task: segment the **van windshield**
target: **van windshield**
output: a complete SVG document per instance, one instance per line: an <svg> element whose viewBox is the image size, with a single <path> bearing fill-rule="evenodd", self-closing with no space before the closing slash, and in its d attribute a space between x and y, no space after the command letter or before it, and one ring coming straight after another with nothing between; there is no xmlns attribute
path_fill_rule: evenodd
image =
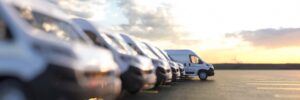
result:
<svg viewBox="0 0 300 100"><path fill-rule="evenodd" d="M171 59L166 52L158 48L159 50L162 54L167 60L171 61Z"/></svg>
<svg viewBox="0 0 300 100"><path fill-rule="evenodd" d="M167 58L162 54L158 48L151 46L150 46L155 53L159 58L163 60L167 60Z"/></svg>
<svg viewBox="0 0 300 100"><path fill-rule="evenodd" d="M84 38L83 40L79 35L78 31L70 24L62 20L57 19L53 17L40 13L28 8L23 8L15 7L19 13L21 17L22 18L34 28L38 29L58 38L62 40L69 41L79 41L77 40L84 42Z"/></svg>
<svg viewBox="0 0 300 100"><path fill-rule="evenodd" d="M4 31L6 31L6 27L4 21L0 15L0 41L3 40L5 40L7 36L6 34L8 34Z"/></svg>
<svg viewBox="0 0 300 100"><path fill-rule="evenodd" d="M137 55L137 52L135 51L130 47L128 46L130 45L125 44L125 41L120 38L116 37L118 36L107 35L112 41L112 43L113 41L116 47L117 45L117 48L121 49L132 55Z"/></svg>
<svg viewBox="0 0 300 100"><path fill-rule="evenodd" d="M160 59L151 51L150 51L148 47L143 43L137 42L136 44L140 47L142 52L147 56L154 59Z"/></svg>

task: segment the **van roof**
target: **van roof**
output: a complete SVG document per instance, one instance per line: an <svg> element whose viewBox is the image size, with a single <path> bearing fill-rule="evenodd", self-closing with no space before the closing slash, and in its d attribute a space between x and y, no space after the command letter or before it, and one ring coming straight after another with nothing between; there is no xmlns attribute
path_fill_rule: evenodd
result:
<svg viewBox="0 0 300 100"><path fill-rule="evenodd" d="M172 55L173 54L194 54L196 53L191 50L187 49L172 49L174 50L168 49L170 50L165 50L168 54Z"/></svg>

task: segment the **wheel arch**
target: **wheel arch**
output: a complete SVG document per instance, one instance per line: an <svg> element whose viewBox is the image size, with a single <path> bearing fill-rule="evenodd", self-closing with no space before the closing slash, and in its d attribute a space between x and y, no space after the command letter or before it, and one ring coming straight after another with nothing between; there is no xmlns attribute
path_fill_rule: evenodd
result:
<svg viewBox="0 0 300 100"><path fill-rule="evenodd" d="M203 72L207 73L207 70L203 69L199 69L197 73L198 76L200 72Z"/></svg>
<svg viewBox="0 0 300 100"><path fill-rule="evenodd" d="M17 76L7 75L1 75L0 78L0 82L4 81L5 80L12 80L17 81L23 83L25 83L25 81L20 78L16 77Z"/></svg>

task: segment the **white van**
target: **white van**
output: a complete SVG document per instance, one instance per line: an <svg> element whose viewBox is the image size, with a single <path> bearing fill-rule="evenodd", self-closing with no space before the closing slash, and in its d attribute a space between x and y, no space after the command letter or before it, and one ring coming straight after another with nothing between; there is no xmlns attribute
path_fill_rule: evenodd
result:
<svg viewBox="0 0 300 100"><path fill-rule="evenodd" d="M173 60L176 62L182 63L184 66L185 72L187 76L197 76L202 80L206 80L208 76L213 76L214 74L214 68L212 64L209 64L202 60L197 54L190 50L165 50L171 58Z"/></svg>
<svg viewBox="0 0 300 100"><path fill-rule="evenodd" d="M145 84L143 89L152 89L154 86L156 82L156 78L157 78L155 74L155 68L153 64L151 59L140 55L138 55L138 53L129 46L121 36L120 34L106 34L110 39L116 43L114 44L119 44L120 46L121 47L126 48L127 51L132 52L134 52L129 56L131 56L131 60L129 59L127 59L127 62L131 62L130 61L134 63L135 61L136 66L140 68L143 72L142 75L144 79Z"/></svg>
<svg viewBox="0 0 300 100"><path fill-rule="evenodd" d="M128 45L134 49L134 50L138 52L139 55L147 57L152 59L152 62L156 69L156 74L157 78L156 83L154 89L163 84L166 84L171 82L172 76L171 69L169 65L170 64L161 60L159 60L159 58L149 50L147 46L139 41L135 38L130 36L127 34L120 33L121 37L126 41Z"/></svg>
<svg viewBox="0 0 300 100"><path fill-rule="evenodd" d="M130 47L126 44L122 37L117 34L111 34L102 32L97 30L95 26L90 22L87 20L79 18L75 18L77 19L73 19L73 22L80 26L81 28L88 36L97 46L106 48L112 51L113 54L116 62L117 62L121 70L121 75L122 85L123 89L127 90L129 93L133 94L137 93L142 89L149 89L153 87L154 87L154 83L156 82L155 69L151 61L151 59L138 55L136 51L135 51Z"/></svg>
<svg viewBox="0 0 300 100"><path fill-rule="evenodd" d="M121 82L119 76L120 72L117 65L113 60L113 57L111 52L103 48L97 48L89 41L85 39L85 37L78 34L78 29L66 19L64 14L54 7L49 5L39 0L0 0L0 82L0 100L82 100L97 97L105 99L115 99L119 94L121 90Z"/></svg>
<svg viewBox="0 0 300 100"><path fill-rule="evenodd" d="M177 77L179 78L180 73L179 72L179 66L178 66L173 62L169 61L160 51L160 49L148 43L144 42L142 43L145 44L151 52L157 56L157 58L163 62L169 63L170 69L171 67L172 75L172 82L173 82L177 81Z"/></svg>
<svg viewBox="0 0 300 100"><path fill-rule="evenodd" d="M177 73L175 74L176 76L176 80L178 77L178 79L183 77L185 75L182 73L186 73L184 72L184 68L183 64L176 62L172 60L171 59L165 51L159 48L157 48L165 58L168 62L169 60L170 65L174 68L175 68L175 71L173 71Z"/></svg>

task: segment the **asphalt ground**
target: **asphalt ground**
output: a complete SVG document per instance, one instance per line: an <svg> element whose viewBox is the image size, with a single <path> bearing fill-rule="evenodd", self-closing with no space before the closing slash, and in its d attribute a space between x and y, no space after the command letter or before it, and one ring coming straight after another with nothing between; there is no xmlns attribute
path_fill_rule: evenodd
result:
<svg viewBox="0 0 300 100"><path fill-rule="evenodd" d="M139 94L135 95L126 94L123 98L123 100L300 100L300 70L215 70L216 75L210 78L206 81L200 81L197 77L186 80L181 80L170 85L161 86L158 90L151 90L143 91Z"/></svg>

